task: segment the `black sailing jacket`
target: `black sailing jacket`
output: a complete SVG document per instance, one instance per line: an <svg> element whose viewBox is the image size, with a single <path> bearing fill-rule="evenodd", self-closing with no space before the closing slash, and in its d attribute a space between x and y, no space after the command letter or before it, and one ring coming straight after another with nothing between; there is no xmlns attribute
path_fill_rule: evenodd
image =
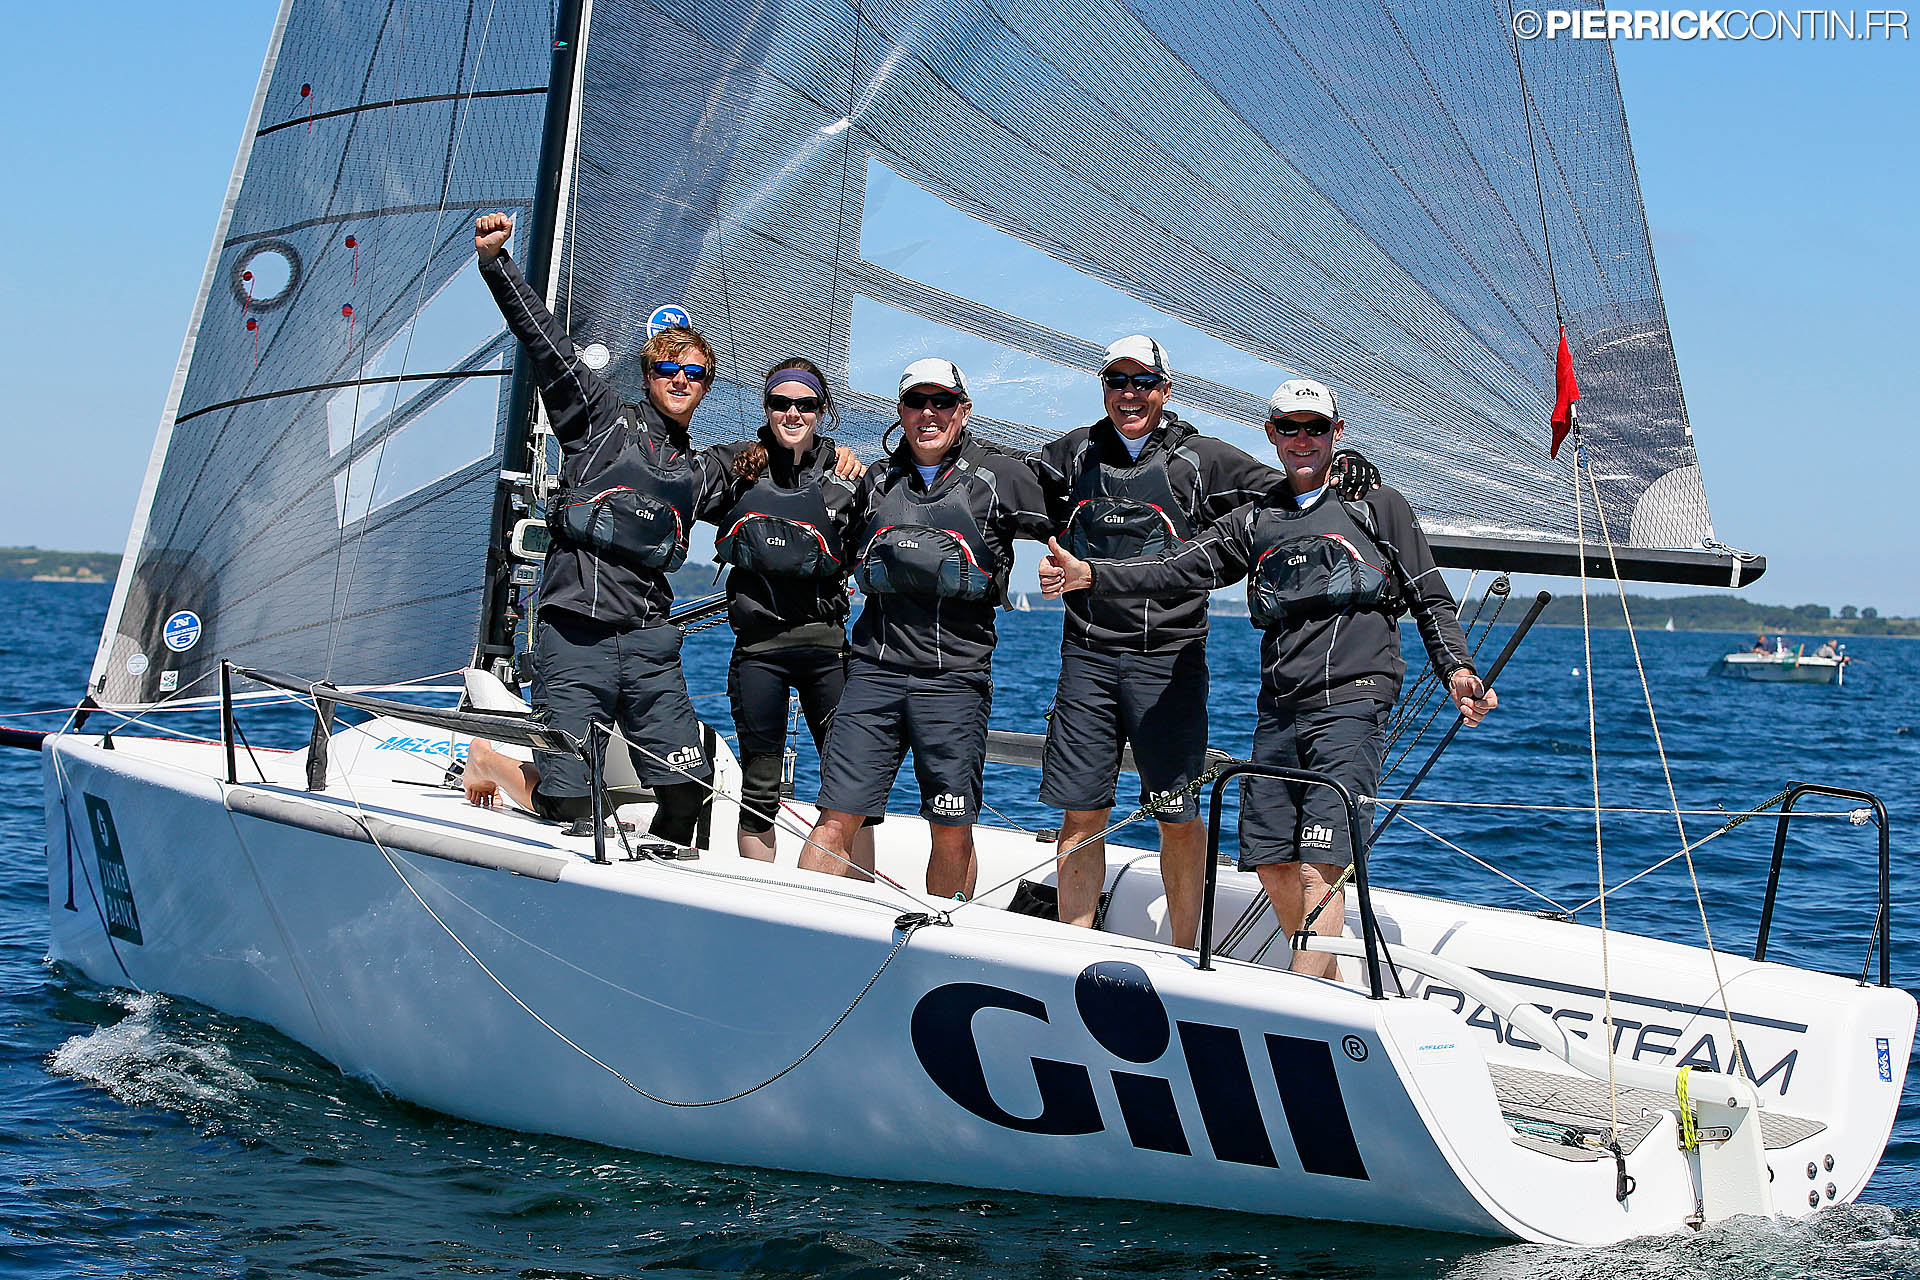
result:
<svg viewBox="0 0 1920 1280"><path fill-rule="evenodd" d="M1395 613L1386 607L1300 620L1280 629L1262 632L1262 691L1286 706L1323 706L1362 699L1391 703L1399 697L1405 669ZM1091 562L1094 582L1086 595L1128 597L1224 586L1243 579L1277 531L1274 522L1260 518L1268 500L1293 504L1290 490L1270 499L1238 507L1181 549L1156 557ZM1459 669L1475 670L1451 597L1411 507L1398 491L1382 484L1361 500L1373 512L1375 538L1391 545L1414 590L1409 605L1432 663L1444 681ZM1318 501L1340 500L1331 486Z"/></svg>
<svg viewBox="0 0 1920 1280"><path fill-rule="evenodd" d="M761 649L804 645L843 648L850 607L846 573L831 579L800 579L752 572L735 567L727 572L728 617L740 648ZM854 553L856 481L841 479L832 470L837 447L834 439L817 433L813 444L797 462L789 449L769 446L767 467L755 485L733 476L733 459L755 441L740 440L708 449L716 469L729 480L728 499L715 505L708 517L725 536L724 521L761 485L788 490L816 486L849 570Z"/></svg>
<svg viewBox="0 0 1920 1280"><path fill-rule="evenodd" d="M522 343L562 453L560 480L565 487L586 483L623 448L642 449L659 464L691 451L686 432L669 421L648 400L632 407L644 433L639 440L629 439L621 398L613 385L581 362L568 334L507 254L480 262L480 272L515 337ZM638 569L599 557L587 549L555 544L547 555L539 591L539 609L562 611L620 627L648 627L664 622L673 604L672 588L664 571ZM720 462L705 453L690 458L699 476L694 516L702 519L727 496L728 486Z"/></svg>
<svg viewBox="0 0 1920 1280"><path fill-rule="evenodd" d="M989 450L964 431L942 461L931 486L924 484L904 442L886 459L870 468L861 483L854 506L860 517L855 546L862 549L876 530L875 516L886 508L889 489L905 485L915 495L959 494L977 524L992 558L993 588L982 600L935 599L896 595L867 595L853 631L852 653L881 667L923 674L988 669L996 639L993 609L1004 601L1017 537L1044 541L1053 530L1038 484L1027 463L1017 456Z"/></svg>
<svg viewBox="0 0 1920 1280"><path fill-rule="evenodd" d="M1190 529L1200 531L1232 510L1285 485L1284 473L1255 459L1230 444L1202 433L1167 409L1135 461L1109 419L1071 431L1027 457L1043 489L1056 530L1063 532L1072 514L1076 482L1091 466L1128 470L1161 462ZM1208 593L1202 586L1145 598L1091 598L1092 592L1073 592L1066 597L1063 644L1104 652L1164 653L1206 637Z"/></svg>

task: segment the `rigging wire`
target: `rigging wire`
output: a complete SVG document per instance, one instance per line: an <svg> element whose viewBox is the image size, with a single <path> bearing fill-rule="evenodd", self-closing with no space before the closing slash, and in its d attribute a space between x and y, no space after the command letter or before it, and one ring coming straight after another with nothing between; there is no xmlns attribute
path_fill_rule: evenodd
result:
<svg viewBox="0 0 1920 1280"><path fill-rule="evenodd" d="M343 770L339 776L360 820L361 829L413 899L420 905L455 945L516 1005L570 1048L612 1076L631 1091L655 1103L676 1108L704 1108L734 1102L769 1087L810 1059L845 1022L885 973L890 964L919 928L935 923L935 918L919 912L901 916L894 925L900 935L874 972L851 1001L810 1046L794 1060L757 1083L728 1095L709 1099L685 1100L662 1097L636 1084L621 1071L579 1043L543 1016L496 974L427 901L377 835L354 788L350 772ZM438 886L451 897L473 908L444 886Z"/></svg>
<svg viewBox="0 0 1920 1280"><path fill-rule="evenodd" d="M1584 456L1582 436L1576 419L1571 432L1574 493L1584 656L1584 667L1592 786L1596 872L1599 890L1601 967L1603 991L1603 1021L1607 1031L1607 1044L1612 1045L1617 1032L1613 1013L1603 840L1592 653L1591 624L1587 586L1584 502L1579 476ZM1619 1128L1619 1096L1614 1054L1607 1054L1611 1133L1614 1150L1618 1150Z"/></svg>
<svg viewBox="0 0 1920 1280"><path fill-rule="evenodd" d="M1387 748L1389 752L1412 721L1426 707L1431 695L1438 687L1438 676L1429 664L1423 667L1411 689L1394 709L1387 737ZM1463 631L1470 640L1487 602L1483 593L1471 618L1463 622ZM1460 600L1470 599L1479 570L1471 570L1460 595ZM1404 758L1404 754L1385 770L1388 777ZM1415 742L1409 745L1408 753L1419 743L1417 736ZM1420 733L1424 736L1427 726L1423 725Z"/></svg>
<svg viewBox="0 0 1920 1280"><path fill-rule="evenodd" d="M1405 748L1384 770L1382 779L1392 777L1432 728L1441 712L1452 708L1450 697L1442 687L1434 668L1429 663L1422 674L1420 686L1416 687L1415 696L1433 702L1425 721ZM1499 597L1494 613L1482 629L1478 639L1470 642L1470 656L1477 657L1491 635L1492 630L1509 596L1509 592L1503 589L1491 592ZM1403 732L1409 720L1417 711L1410 706L1388 736L1387 747L1389 751ZM1483 596L1472 620L1465 629L1469 638L1485 605ZM1507 581L1503 574L1496 582L1496 586Z"/></svg>
<svg viewBox="0 0 1920 1280"><path fill-rule="evenodd" d="M1706 947L1732 1046L1730 1061L1736 1068L1741 1056L1741 1048L1713 941L1708 916L1675 787L1642 657L1628 607L1627 599L1597 481L1589 464L1587 468L1587 481L1595 504L1596 518L1604 537L1612 570L1657 752L1661 765L1693 891L1702 924ZM1579 472L1578 462L1580 454L1576 453L1576 479Z"/></svg>
<svg viewBox="0 0 1920 1280"><path fill-rule="evenodd" d="M1554 899L1443 837L1412 819L1403 817L1402 820L1415 829L1427 835L1442 845L1486 870L1545 902L1570 918L1574 913Z"/></svg>

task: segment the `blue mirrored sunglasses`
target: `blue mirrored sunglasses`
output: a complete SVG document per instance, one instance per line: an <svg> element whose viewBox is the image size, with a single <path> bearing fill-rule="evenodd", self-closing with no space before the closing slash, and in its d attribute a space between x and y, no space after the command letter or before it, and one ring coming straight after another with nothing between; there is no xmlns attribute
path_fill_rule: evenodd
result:
<svg viewBox="0 0 1920 1280"><path fill-rule="evenodd" d="M684 364L667 361L656 361L651 366L651 371L654 376L669 379L681 374L691 381L700 382L707 380L711 372L706 366L698 364Z"/></svg>

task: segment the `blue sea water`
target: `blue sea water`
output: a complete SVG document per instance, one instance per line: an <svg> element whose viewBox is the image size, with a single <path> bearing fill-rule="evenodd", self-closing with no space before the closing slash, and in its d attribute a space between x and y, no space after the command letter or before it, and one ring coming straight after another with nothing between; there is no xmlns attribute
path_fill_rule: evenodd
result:
<svg viewBox="0 0 1920 1280"><path fill-rule="evenodd" d="M1300 1223L1204 1211L835 1179L702 1165L467 1124L384 1097L270 1030L178 1000L97 987L45 965L47 904L38 757L0 750L0 1276L505 1276L541 1278L773 1276L882 1277L1582 1277L1920 1276L1920 1082L1911 1076L1887 1156L1862 1202L1792 1226L1746 1221L1598 1250L1558 1251L1401 1231ZM1859 638L1845 688L1753 685L1704 677L1711 660L1746 638L1647 631L1638 636L1681 804L1738 812L1800 778L1877 791L1893 814L1895 982L1920 986L1913 936L1914 832L1920 829L1920 643ZM1530 635L1500 683L1502 709L1451 747L1420 792L1425 798L1577 806L1591 802L1585 671L1594 669L1603 803L1664 809L1667 794L1626 632L1596 632L1590 659L1579 630L1541 628ZM1857 975L1866 957L1876 897L1873 829L1819 820L1793 836L1771 956ZM53 727L18 713L69 705L82 686L109 595L103 587L0 582L0 724ZM1596 871L1590 814L1428 809L1413 814L1425 826L1568 907L1593 895ZM1756 820L1703 847L1696 857L1717 943L1734 951L1752 946L1773 824ZM1051 692L1058 614L1002 614L995 725L1038 732ZM1396 825L1374 854L1377 882L1522 906L1538 902L1418 832ZM1245 754L1255 687L1254 635L1243 620L1215 619L1212 708L1215 745ZM1610 925L1697 941L1700 922L1682 863L1610 898ZM1676 847L1671 814L1610 817L1604 830L1609 882L1616 882ZM1050 826L1029 771L995 767L987 797L1011 823ZM722 690L729 634L721 627L688 638L687 667L697 696ZM724 727L725 698L701 697L700 710ZM1403 780L1424 758L1444 719L1401 768ZM1687 818L1693 840L1722 825L1716 817ZM801 794L813 781L810 749L802 754Z"/></svg>

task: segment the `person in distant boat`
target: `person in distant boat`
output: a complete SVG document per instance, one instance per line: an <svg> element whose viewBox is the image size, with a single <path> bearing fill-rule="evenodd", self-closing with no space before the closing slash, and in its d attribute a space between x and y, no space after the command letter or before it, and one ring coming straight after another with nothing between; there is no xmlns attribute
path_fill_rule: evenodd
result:
<svg viewBox="0 0 1920 1280"><path fill-rule="evenodd" d="M728 688L743 774L737 845L742 856L770 862L775 856L774 817L779 808L790 694L796 693L816 747L821 747L846 682L849 593L856 484L866 468L819 429L837 424L836 406L822 370L808 359L794 358L777 363L764 380L765 421L756 438L712 447L733 481L732 497L710 513L718 528L716 559L731 566L727 579L728 617L736 638L728 670ZM871 832L863 829L864 857L871 863Z"/></svg>
<svg viewBox="0 0 1920 1280"><path fill-rule="evenodd" d="M1819 645L1814 652L1813 657L1831 659L1839 656L1839 651L1835 641L1829 637Z"/></svg>
<svg viewBox="0 0 1920 1280"><path fill-rule="evenodd" d="M898 408L903 441L864 476L855 503L861 524L855 574L866 600L854 628L848 681L822 751L818 822L800 859L801 868L866 878L873 869L871 852L856 852L853 838L866 817L881 816L906 750L911 747L931 841L925 888L937 898L972 894L976 870L971 829L981 802L995 640L994 608L1005 600L1016 537L1044 541L1052 529L1032 471L1017 458L990 452L967 432L972 400L962 371L950 360L931 358L912 362L900 378Z"/></svg>
<svg viewBox="0 0 1920 1280"><path fill-rule="evenodd" d="M1773 649L1772 643L1765 634L1760 633L1750 652L1759 653L1770 653Z"/></svg>
<svg viewBox="0 0 1920 1280"><path fill-rule="evenodd" d="M1467 723L1476 725L1498 702L1477 676L1448 591L1411 507L1398 491L1383 485L1350 504L1331 483L1334 454L1345 429L1333 390L1307 378L1283 382L1272 398L1267 433L1287 477L1286 485L1227 514L1193 539L1167 550L1126 560L1084 560L1054 541L1039 573L1044 595L1087 590L1094 598L1160 596L1247 581L1250 618L1262 631L1262 679L1252 760L1329 774L1361 797L1377 792L1388 715L1404 681L1397 617L1411 610L1432 663ZM1285 934L1292 937L1351 862L1354 845L1364 846L1369 803L1359 806L1364 829L1348 833L1345 805L1326 787L1248 778L1242 793L1240 866L1256 871ZM1344 924L1344 895L1335 893L1314 924L1317 933L1338 935ZM1292 958L1296 972L1331 976L1333 957L1301 951Z"/></svg>
<svg viewBox="0 0 1920 1280"><path fill-rule="evenodd" d="M1198 588L1147 598L1067 598L1057 693L1048 720L1039 799L1065 812L1058 836L1058 908L1061 921L1092 928L1105 882L1105 839L1124 749L1131 742L1143 803L1154 809L1172 942L1192 947L1199 922L1206 842L1198 798L1185 792L1205 768L1209 679L1206 651L1208 592ZM1284 483L1284 475L1221 440L1201 434L1168 406L1174 387L1165 347L1149 336L1132 334L1109 345L1099 372L1106 416L1025 456L1042 486L1052 523L1064 545L1080 558L1123 559L1181 546L1215 519Z"/></svg>
<svg viewBox="0 0 1920 1280"><path fill-rule="evenodd" d="M552 543L542 574L533 641L533 704L557 728L584 739L592 722L615 725L632 746L637 773L659 801L649 833L683 853L689 851L712 774L680 664L681 631L666 620L674 599L668 575L685 560L687 529L729 495L729 481L716 459L692 451L688 423L711 384L716 366L711 344L692 327L670 327L649 338L641 352L647 396L638 404L623 403L614 386L582 362L568 335L505 251L514 223L506 213L488 213L475 220L475 246L481 275L527 355L561 450L560 489L548 506ZM467 797L476 804L493 804L500 795L548 820L591 824L591 776L584 761L563 753L537 753L534 763L518 761L475 739L463 772Z"/></svg>

